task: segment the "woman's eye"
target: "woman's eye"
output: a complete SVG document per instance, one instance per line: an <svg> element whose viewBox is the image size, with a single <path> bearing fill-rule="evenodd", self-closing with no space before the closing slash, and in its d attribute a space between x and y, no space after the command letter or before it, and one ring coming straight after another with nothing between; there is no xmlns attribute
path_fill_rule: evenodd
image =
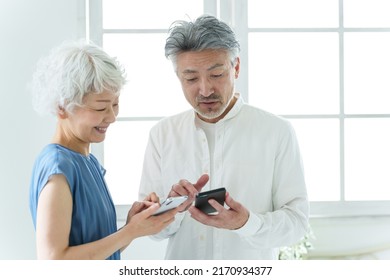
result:
<svg viewBox="0 0 390 280"><path fill-rule="evenodd" d="M95 111L100 112L104 112L110 109L108 108L110 107L106 107L106 108L99 109L95 109ZM115 103L117 104L113 104L112 107L113 110L117 110L119 107L119 103Z"/></svg>

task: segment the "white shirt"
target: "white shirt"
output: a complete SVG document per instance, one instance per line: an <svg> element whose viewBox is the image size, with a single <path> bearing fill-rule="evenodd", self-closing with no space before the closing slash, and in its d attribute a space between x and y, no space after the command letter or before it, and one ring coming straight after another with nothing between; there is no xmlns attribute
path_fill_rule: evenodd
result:
<svg viewBox="0 0 390 280"><path fill-rule="evenodd" d="M238 100L225 118L214 124L215 132L214 153L210 154L206 133L200 127L198 118L193 110L163 119L151 129L149 141L146 150L140 189L140 199L154 191L162 198L166 198L173 185L183 178L195 183L202 174L206 173L210 174L210 181L201 191L225 187L233 199L244 205L250 212L249 219L243 227L237 230L219 229L204 225L191 218L188 211L177 214L174 222L154 237L160 239L169 238L166 259L278 259L278 247L290 245L298 241L307 231L309 209L301 159L298 144L293 128L286 120L244 103L241 96L237 95Z"/></svg>

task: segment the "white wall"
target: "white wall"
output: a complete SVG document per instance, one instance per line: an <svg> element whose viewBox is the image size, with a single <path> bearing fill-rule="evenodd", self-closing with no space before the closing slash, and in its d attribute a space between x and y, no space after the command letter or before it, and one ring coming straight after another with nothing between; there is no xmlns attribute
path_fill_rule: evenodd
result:
<svg viewBox="0 0 390 280"><path fill-rule="evenodd" d="M0 153L0 259L35 259L35 237L28 206L29 202L28 190L31 171L34 159L43 146L49 142L54 131L54 119L50 117L42 118L33 111L30 98L26 86L31 78L35 65L39 57L46 55L51 48L66 40L84 37L83 17L84 0L0 0L0 119L1 124Z"/></svg>

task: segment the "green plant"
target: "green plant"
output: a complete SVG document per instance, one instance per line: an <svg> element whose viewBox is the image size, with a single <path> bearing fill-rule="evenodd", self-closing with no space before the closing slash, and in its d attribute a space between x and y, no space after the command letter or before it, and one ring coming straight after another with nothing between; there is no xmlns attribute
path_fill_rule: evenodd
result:
<svg viewBox="0 0 390 280"><path fill-rule="evenodd" d="M291 246L281 247L279 253L279 260L301 260L305 259L307 255L309 250L313 249L313 246L310 240L315 239L313 232L310 227L309 230L307 234L301 238L301 240L297 243Z"/></svg>

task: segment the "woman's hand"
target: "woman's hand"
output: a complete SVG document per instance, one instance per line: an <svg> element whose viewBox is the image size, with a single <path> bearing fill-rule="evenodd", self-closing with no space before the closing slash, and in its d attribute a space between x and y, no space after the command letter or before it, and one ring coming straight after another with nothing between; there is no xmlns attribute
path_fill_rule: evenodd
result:
<svg viewBox="0 0 390 280"><path fill-rule="evenodd" d="M158 203L147 201L142 201L140 202L134 202L134 203L128 213L126 225L124 227L125 230L129 231L129 235L130 234L135 238L143 236L156 234L166 227L174 221L174 217L178 211L178 208L170 210L162 214L155 216L152 215L156 212L160 205Z"/></svg>

